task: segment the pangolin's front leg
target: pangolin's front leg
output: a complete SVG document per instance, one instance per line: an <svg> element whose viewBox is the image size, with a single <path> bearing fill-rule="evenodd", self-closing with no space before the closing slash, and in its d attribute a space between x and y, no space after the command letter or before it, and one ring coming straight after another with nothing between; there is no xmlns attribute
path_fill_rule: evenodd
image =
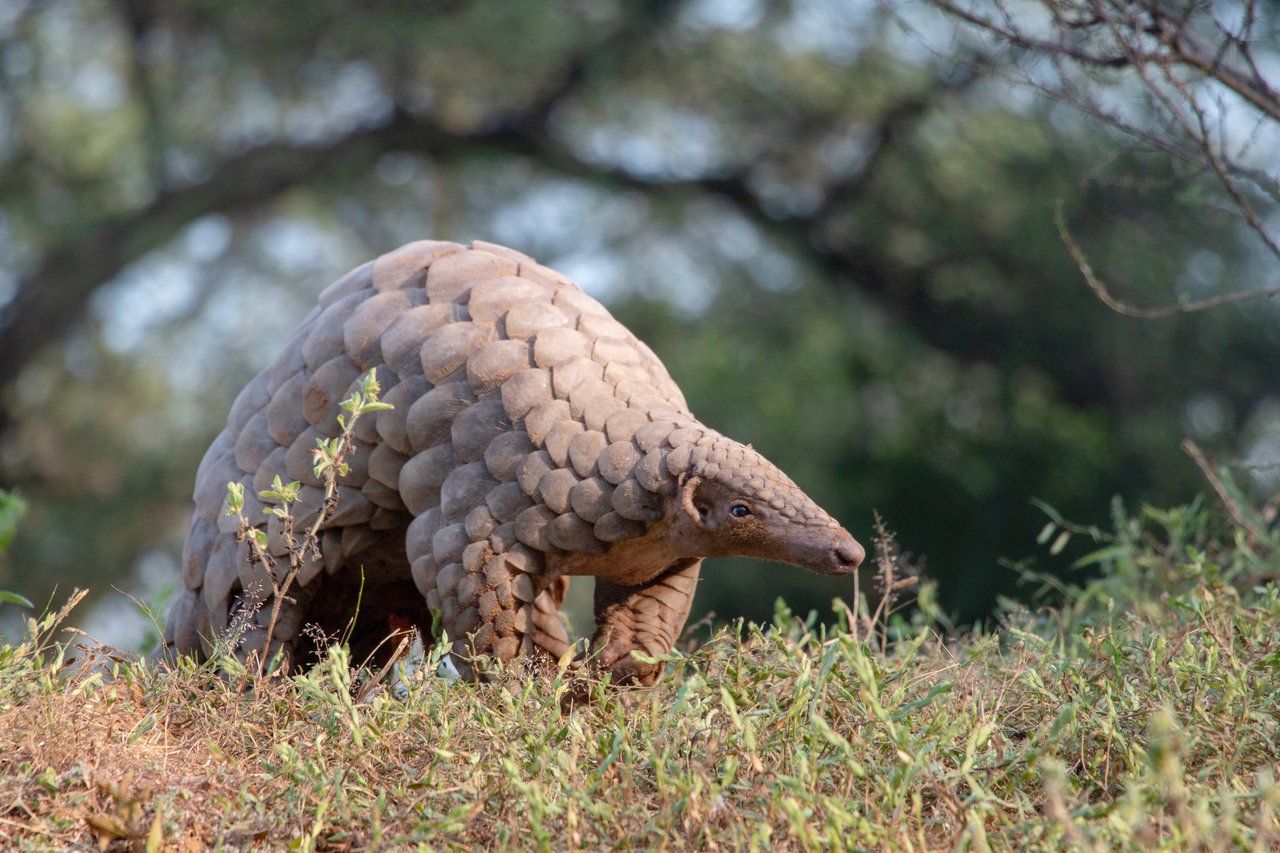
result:
<svg viewBox="0 0 1280 853"><path fill-rule="evenodd" d="M654 657L671 651L687 619L697 583L701 559L680 560L652 581L638 586L622 586L602 577L596 579L595 592L596 630L592 645L596 665L613 673L615 682L648 685L656 682L662 664L643 663L630 655L633 649Z"/></svg>
<svg viewBox="0 0 1280 853"><path fill-rule="evenodd" d="M548 587L539 594L531 605L529 614L530 636L534 646L549 655L553 662L563 657L571 645L560 609L569 586L570 579L564 575L555 579Z"/></svg>

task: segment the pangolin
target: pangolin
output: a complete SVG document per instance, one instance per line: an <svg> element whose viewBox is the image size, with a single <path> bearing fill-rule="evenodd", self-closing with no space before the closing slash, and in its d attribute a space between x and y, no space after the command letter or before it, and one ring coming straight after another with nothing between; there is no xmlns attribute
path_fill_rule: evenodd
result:
<svg viewBox="0 0 1280 853"><path fill-rule="evenodd" d="M571 646L559 609L571 575L595 575L595 629L590 660L619 680L651 684L659 669L630 655L634 649L654 657L670 651L688 616L703 557L745 555L786 562L823 574L851 574L865 553L854 538L759 453L699 423L656 354L567 278L516 251L493 244L419 241L360 266L328 287L274 362L239 392L223 429L199 465L183 559L183 584L164 625L165 652L204 657L234 626L240 656L283 654L290 665L315 652L316 636L347 634L356 660L379 646L394 625L431 629L434 610L465 675L478 654L506 661L543 652L559 660ZM278 477L302 484L295 510L300 525L315 521L324 495L312 463L317 438L338 436L339 402L374 369L392 408L357 420L349 471L338 480L338 505L285 599L275 606L268 571L237 538L238 521L226 513L228 482L243 484L246 516L263 521L272 555L287 551L278 520L264 515L260 493Z"/></svg>

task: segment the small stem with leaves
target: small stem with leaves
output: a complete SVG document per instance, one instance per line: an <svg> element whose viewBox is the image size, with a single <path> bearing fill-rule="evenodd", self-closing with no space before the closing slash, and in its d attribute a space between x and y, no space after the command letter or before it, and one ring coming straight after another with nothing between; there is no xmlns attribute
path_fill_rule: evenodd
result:
<svg viewBox="0 0 1280 853"><path fill-rule="evenodd" d="M250 564L263 564L273 583L273 603L262 654L258 661L258 678L262 677L267 662L268 652L282 606L291 587L308 560L317 561L321 559L319 532L336 511L338 504L338 479L349 474L348 456L356 450L354 432L358 417L394 407L379 400L381 389L374 369L360 379L358 388L339 405L348 415L339 414L337 420L341 430L337 437L318 439L313 454L313 472L324 484L323 498L315 519L299 539L295 531L295 517L292 506L298 500L301 484L296 481L285 484L277 474L270 488L259 492L259 498L279 505L265 507L264 514L280 519L289 567L283 578L276 578L276 560L268 551L268 534L243 515L244 497L242 483L227 483L228 503L227 514L239 519L238 541L248 541Z"/></svg>

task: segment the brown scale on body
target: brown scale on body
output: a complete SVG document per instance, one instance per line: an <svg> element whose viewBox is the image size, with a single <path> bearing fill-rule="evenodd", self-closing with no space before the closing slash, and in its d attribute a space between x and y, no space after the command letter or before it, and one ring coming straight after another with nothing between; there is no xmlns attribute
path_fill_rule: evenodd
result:
<svg viewBox="0 0 1280 853"><path fill-rule="evenodd" d="M686 621L703 557L745 555L790 563L825 575L855 572L865 552L851 536L763 456L699 423L655 354L570 281L519 252L487 243L414 242L354 270L330 286L276 360L243 389L199 469L183 563L184 587L165 622L165 651L204 657L241 611L255 611L237 649L242 656L283 651L291 663L314 651L302 626L313 623L330 635L342 632L362 600L351 642L357 661L371 652L394 626L430 626L436 610L465 674L473 654L508 660L543 652L559 659L570 645L559 611L571 575L596 576L594 658L619 679L651 684L659 669L631 657L633 649L656 656L669 651ZM296 515L315 519L323 493L310 465L316 437L337 435L338 403L375 367L391 409L359 420L349 473L340 479L338 508L321 533L321 558L306 563L269 637L271 580L236 541L236 520L225 515L226 483L244 483L248 517L262 518L258 494L276 475L303 483ZM273 556L286 553L280 529L264 522Z"/></svg>

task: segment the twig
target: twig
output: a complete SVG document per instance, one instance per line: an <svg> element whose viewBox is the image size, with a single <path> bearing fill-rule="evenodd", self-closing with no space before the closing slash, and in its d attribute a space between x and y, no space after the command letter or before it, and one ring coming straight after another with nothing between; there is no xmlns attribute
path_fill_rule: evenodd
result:
<svg viewBox="0 0 1280 853"><path fill-rule="evenodd" d="M1266 537L1248 517L1245 512L1231 496L1221 479L1214 470L1210 461L1191 439L1187 439L1182 442L1181 447L1197 466L1208 481L1216 494L1236 524L1245 530L1250 547L1265 556L1270 553L1270 547L1265 542Z"/></svg>
<svg viewBox="0 0 1280 853"><path fill-rule="evenodd" d="M383 681L394 666L407 652L417 632L411 629L400 636L397 646L385 664L375 675L362 685L354 699L355 704L361 703L376 686ZM379 643L379 647L394 637L389 636ZM370 657L377 652L376 648Z"/></svg>
<svg viewBox="0 0 1280 853"><path fill-rule="evenodd" d="M1129 305L1117 299L1096 275L1086 257L1067 227L1064 214L1064 201L1060 199L1056 201L1054 219L1059 235L1076 265L1090 288L1103 303L1119 314L1140 319L1155 319L1204 311L1221 305L1237 303L1256 299L1280 296L1280 287L1270 287L1219 295L1199 300L1184 302L1177 305L1154 308L1141 308Z"/></svg>

